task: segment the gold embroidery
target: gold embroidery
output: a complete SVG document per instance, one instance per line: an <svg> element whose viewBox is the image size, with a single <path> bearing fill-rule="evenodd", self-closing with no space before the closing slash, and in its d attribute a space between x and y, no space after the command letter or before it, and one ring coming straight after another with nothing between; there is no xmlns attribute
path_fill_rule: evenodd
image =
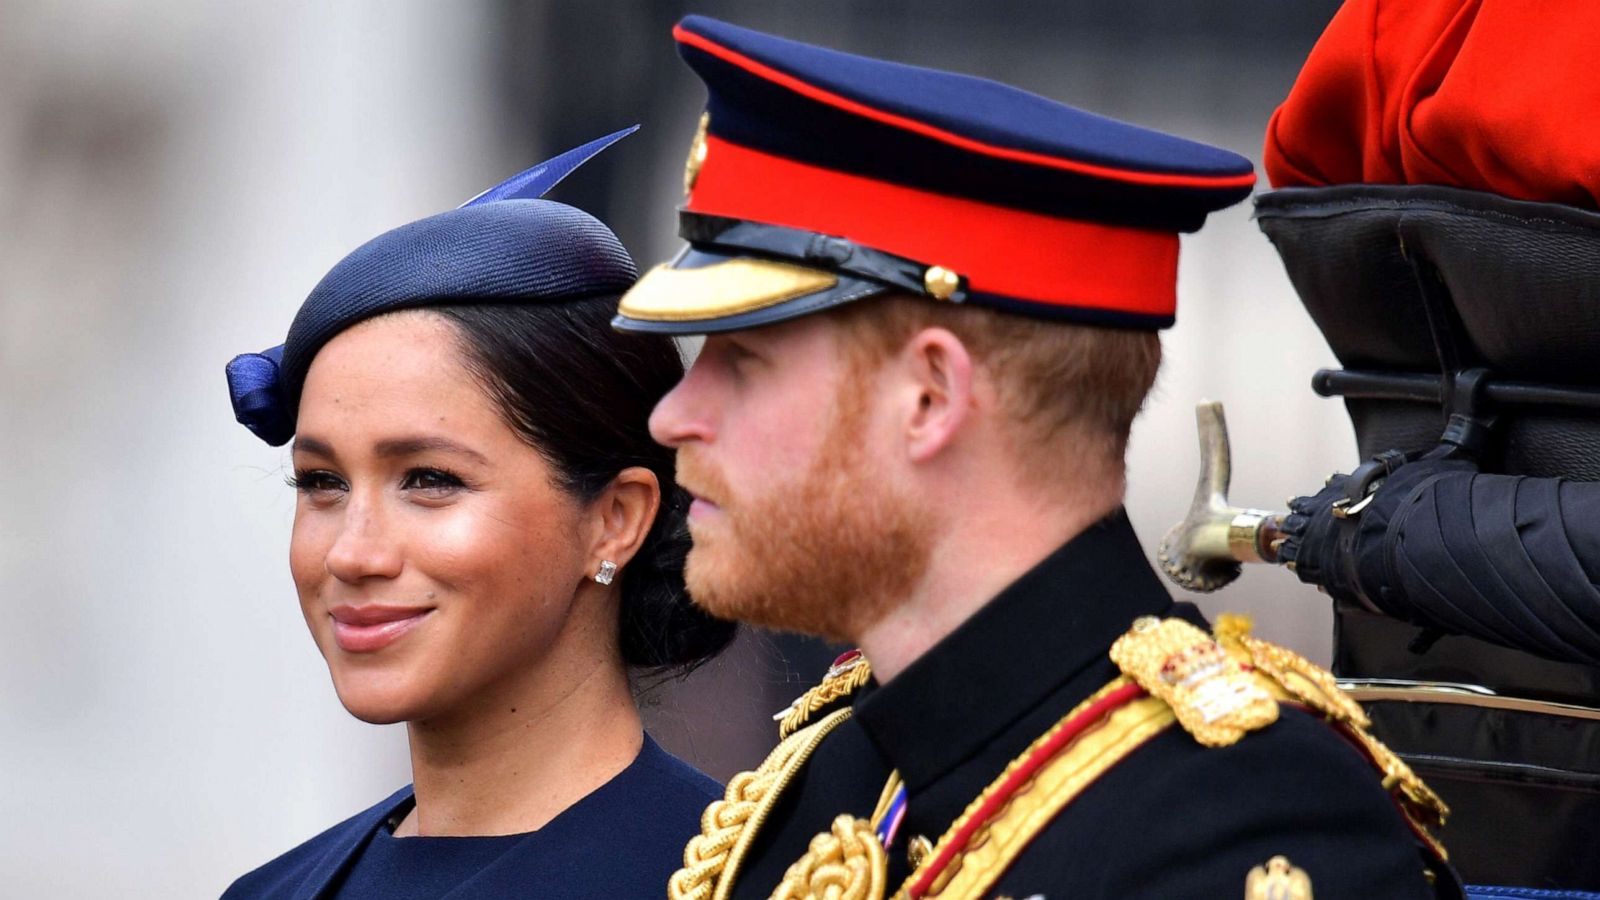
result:
<svg viewBox="0 0 1600 900"><path fill-rule="evenodd" d="M980 828L963 853L955 857L923 896L945 900L967 900L984 897L1008 866L1059 813L1102 774L1155 735L1171 726L1175 719L1169 707L1157 698L1141 697L1113 710L1102 723L1085 731L1047 763L1009 799L1001 815ZM1121 677L1095 693L1058 722L1006 768L964 811L922 860L925 865L936 859L968 822L1036 751L1052 741L1060 729L1107 695L1128 685L1129 680ZM910 885L919 881L921 865L894 896L896 900L907 900Z"/></svg>
<svg viewBox="0 0 1600 900"><path fill-rule="evenodd" d="M1219 644L1273 680L1294 699L1318 711L1332 720L1350 723L1361 728L1370 727L1370 721L1359 705L1339 688L1333 675L1291 650L1251 636L1252 623L1248 616L1233 614L1219 615L1214 631Z"/></svg>
<svg viewBox="0 0 1600 900"><path fill-rule="evenodd" d="M1154 696L1170 705L1180 725L1203 745L1217 747L1232 745L1247 733L1275 722L1279 713L1276 701L1259 680L1202 630L1181 619L1162 620L1144 616L1111 647L1110 656L1123 672Z"/></svg>
<svg viewBox="0 0 1600 900"><path fill-rule="evenodd" d="M788 869L782 881L771 896L771 900L883 900L887 878L887 856L869 821L842 814L836 818L830 830L813 838L806 854Z"/></svg>
<svg viewBox="0 0 1600 900"><path fill-rule="evenodd" d="M646 273L619 301L618 313L642 321L674 322L703 320L765 309L788 300L831 288L838 283L838 275L776 260L741 257L697 268L677 269L668 264L657 265Z"/></svg>
<svg viewBox="0 0 1600 900"><path fill-rule="evenodd" d="M1274 857L1263 866L1257 866L1248 873L1245 888L1245 900L1313 900L1312 887L1309 877L1304 871L1292 865L1286 857L1280 855Z"/></svg>
<svg viewBox="0 0 1600 900"><path fill-rule="evenodd" d="M864 656L856 655L831 667L822 681L794 700L788 708L774 717L780 720L780 738L786 738L807 722L817 711L852 694L867 684L871 676L871 668Z"/></svg>
<svg viewBox="0 0 1600 900"><path fill-rule="evenodd" d="M1251 636L1251 622L1246 616L1223 615L1218 617L1216 632L1219 643L1236 658L1252 666L1269 679L1285 699L1302 703L1337 724L1359 744L1383 776L1383 787L1396 794L1401 810L1418 826L1418 833L1443 859L1447 852L1426 829L1442 826L1448 817L1448 807L1402 759L1369 732L1370 720L1358 704L1338 686L1332 674L1291 650Z"/></svg>
<svg viewBox="0 0 1600 900"><path fill-rule="evenodd" d="M707 157L707 135L710 117L708 111L700 117L685 166L684 177L684 191L686 196L691 193L696 182L700 171Z"/></svg>
<svg viewBox="0 0 1600 900"><path fill-rule="evenodd" d="M684 850L684 866L671 876L668 887L669 900L719 900L728 896L740 865L751 841L784 787L828 733L851 716L851 711L843 708L781 741L756 771L739 773L728 783L724 799L710 803L702 815L702 833L691 839Z"/></svg>
<svg viewBox="0 0 1600 900"><path fill-rule="evenodd" d="M828 705L847 696L867 683L872 672L865 658L858 653L831 667L822 681L795 700L789 708L775 717L781 719L780 742L756 771L739 773L728 783L724 799L711 803L702 815L702 833L691 839L684 852L684 866L669 879L669 900L721 900L729 895L747 849L780 793L828 733L852 716L849 708L834 711L813 724L807 724L812 716ZM879 803L885 807L899 778L896 772Z"/></svg>

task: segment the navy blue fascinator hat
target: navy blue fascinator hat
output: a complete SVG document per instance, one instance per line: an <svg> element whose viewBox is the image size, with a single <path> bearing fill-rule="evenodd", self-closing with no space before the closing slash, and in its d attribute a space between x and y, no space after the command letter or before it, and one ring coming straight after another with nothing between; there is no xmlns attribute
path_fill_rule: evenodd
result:
<svg viewBox="0 0 1600 900"><path fill-rule="evenodd" d="M577 167L639 127L634 126L577 147L508 179L457 208L388 231L345 256L313 289L294 318L285 343L262 352L237 355L225 368L236 419L269 444L278 447L293 438L300 394L312 360L324 344L354 323L390 311L459 301L477 303L523 303L622 293L638 279L635 264L612 231L597 219L573 207L540 198Z"/></svg>

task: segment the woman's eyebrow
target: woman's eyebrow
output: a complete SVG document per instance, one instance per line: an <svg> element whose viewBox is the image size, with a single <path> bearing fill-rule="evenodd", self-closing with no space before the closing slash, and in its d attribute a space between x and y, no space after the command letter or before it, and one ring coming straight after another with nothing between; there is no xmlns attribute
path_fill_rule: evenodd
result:
<svg viewBox="0 0 1600 900"><path fill-rule="evenodd" d="M304 453L330 459L337 457L330 444L316 438L300 435L295 438L291 453L296 455Z"/></svg>
<svg viewBox="0 0 1600 900"><path fill-rule="evenodd" d="M387 458L402 457L424 452L444 452L464 456L486 466L489 461L484 455L473 449L443 437L432 436L430 437L412 437L384 440L376 444L374 449L377 456Z"/></svg>

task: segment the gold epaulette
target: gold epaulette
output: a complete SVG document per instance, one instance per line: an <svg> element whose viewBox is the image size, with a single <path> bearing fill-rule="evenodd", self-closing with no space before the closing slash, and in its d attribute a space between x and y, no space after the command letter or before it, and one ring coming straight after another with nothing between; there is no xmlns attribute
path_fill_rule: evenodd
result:
<svg viewBox="0 0 1600 900"><path fill-rule="evenodd" d="M837 658L819 683L794 700L787 708L773 717L780 722L779 740L786 739L824 709L850 697L871 679L871 666L859 650L852 650Z"/></svg>
<svg viewBox="0 0 1600 900"><path fill-rule="evenodd" d="M1359 705L1339 688L1332 674L1291 650L1251 636L1251 622L1245 615L1219 615L1213 636L1181 619L1142 618L1112 646L1111 656L1127 676L1172 707L1178 721L1200 744L1223 747L1276 720L1280 701L1294 703L1313 711L1355 743L1382 776L1382 782L1419 835L1443 859L1446 853L1427 829L1443 825L1449 809L1408 765L1370 733L1370 721Z"/></svg>
<svg viewBox="0 0 1600 900"><path fill-rule="evenodd" d="M1248 663L1281 693L1279 698L1297 703L1322 715L1327 722L1353 741L1382 776L1382 782L1417 834L1442 861L1449 857L1430 829L1444 826L1450 809L1400 757L1370 733L1370 720L1358 703L1340 688L1332 674L1293 651L1251 636L1248 616L1219 615L1215 630L1217 640L1231 655Z"/></svg>
<svg viewBox="0 0 1600 900"><path fill-rule="evenodd" d="M1132 628L1111 646L1110 657L1126 675L1152 695L1170 706L1180 725L1202 745L1214 747L1230 746L1248 733L1276 722L1279 704L1270 690L1254 672L1198 627L1182 619L1145 616L1135 621Z"/></svg>

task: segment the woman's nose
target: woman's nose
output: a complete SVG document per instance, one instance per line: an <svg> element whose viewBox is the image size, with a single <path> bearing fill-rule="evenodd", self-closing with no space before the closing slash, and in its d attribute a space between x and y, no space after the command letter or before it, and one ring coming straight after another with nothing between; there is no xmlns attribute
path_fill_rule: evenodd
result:
<svg viewBox="0 0 1600 900"><path fill-rule="evenodd" d="M342 521L340 530L326 557L327 571L342 582L355 583L370 578L391 578L399 576L403 561L400 542L387 526L380 502L361 500L352 497Z"/></svg>

